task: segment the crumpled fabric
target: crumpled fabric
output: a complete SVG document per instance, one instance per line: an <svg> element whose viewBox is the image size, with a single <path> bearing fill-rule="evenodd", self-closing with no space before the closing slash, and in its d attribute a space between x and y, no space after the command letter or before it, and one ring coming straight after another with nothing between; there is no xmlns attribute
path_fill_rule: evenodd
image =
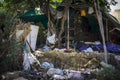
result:
<svg viewBox="0 0 120 80"><path fill-rule="evenodd" d="M55 44L56 40L55 39L55 34L53 34L53 35L48 37L47 39L50 44Z"/></svg>

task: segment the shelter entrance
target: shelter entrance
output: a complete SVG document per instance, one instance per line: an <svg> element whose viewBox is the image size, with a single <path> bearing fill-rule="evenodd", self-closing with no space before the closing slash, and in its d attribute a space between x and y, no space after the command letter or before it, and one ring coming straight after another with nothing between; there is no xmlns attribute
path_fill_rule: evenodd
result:
<svg viewBox="0 0 120 80"><path fill-rule="evenodd" d="M84 13L86 14L83 16L81 8L80 10L75 12L74 14L76 14L74 16L70 16L70 39L74 39L75 42L83 41L88 42L90 42L99 41L97 40L101 41L100 29L99 28L98 21L95 13L94 12L91 14ZM74 36L73 34L74 32Z"/></svg>

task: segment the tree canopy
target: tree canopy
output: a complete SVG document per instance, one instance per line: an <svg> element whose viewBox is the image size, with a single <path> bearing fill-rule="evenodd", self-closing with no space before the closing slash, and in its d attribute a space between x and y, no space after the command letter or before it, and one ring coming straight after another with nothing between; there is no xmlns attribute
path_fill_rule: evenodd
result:
<svg viewBox="0 0 120 80"><path fill-rule="evenodd" d="M46 3L49 3L51 7L52 5L53 8L57 8L59 4L60 5L61 5L65 4L63 3L68 4L69 1L70 3L70 0L1 0L0 3L0 10L4 10L5 11L10 13L8 14L13 14L15 12L21 12L22 13L26 10L28 10L32 8L38 7L41 6L39 7L44 6L45 6ZM105 8L110 9L110 5L115 5L117 2L115 0L111 0L111 1L109 4L107 0L98 0L101 7ZM93 4L91 3L95 0L71 0L71 4L72 3L79 3L80 2L88 4Z"/></svg>

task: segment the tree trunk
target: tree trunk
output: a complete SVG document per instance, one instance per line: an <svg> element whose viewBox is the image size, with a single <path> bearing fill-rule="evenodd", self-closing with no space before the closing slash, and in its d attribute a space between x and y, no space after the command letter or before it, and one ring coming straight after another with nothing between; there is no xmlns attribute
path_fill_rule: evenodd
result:
<svg viewBox="0 0 120 80"><path fill-rule="evenodd" d="M58 47L61 47L61 36L64 31L64 27L65 21L67 18L67 13L68 7L66 5L65 8L63 16L61 25L61 29L58 35Z"/></svg>

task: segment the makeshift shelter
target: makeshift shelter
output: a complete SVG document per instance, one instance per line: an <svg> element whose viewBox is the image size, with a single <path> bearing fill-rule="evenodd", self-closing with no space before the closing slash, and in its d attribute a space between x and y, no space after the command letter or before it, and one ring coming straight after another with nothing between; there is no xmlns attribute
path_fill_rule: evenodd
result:
<svg viewBox="0 0 120 80"><path fill-rule="evenodd" d="M70 25L68 24L69 26L69 33L66 29L67 34L66 32L67 35L69 34L73 34L65 37L68 37L66 38L69 39L71 38L69 37L73 37L71 41L71 44L74 40L74 42L87 41L94 41L98 40L103 42L103 48L105 52L105 54L104 56L108 57L107 56L106 43L107 40L109 43L110 39L110 36L112 36L108 34L110 34L109 31L112 27L112 26L117 27L119 27L120 25L107 11L105 11L101 8L100 7L98 3L96 2L94 2L94 5L82 4L82 0L81 2L73 4L72 3L69 7L69 11L71 9L73 9L75 13L72 15L67 16L70 17L67 19L71 21L68 23L71 23ZM67 43L69 42L67 41L69 40L67 40L66 44ZM107 58L105 60L106 60L107 63ZM110 23L107 22L112 22ZM90 11L92 12L89 12Z"/></svg>
<svg viewBox="0 0 120 80"><path fill-rule="evenodd" d="M101 22L104 22L100 20L104 20L104 21L106 20L102 19L103 16L97 14L97 13L95 15L95 13L94 9L91 11L93 12L86 12L89 11L89 8L95 8L90 6L85 7L77 8L70 6L70 8L69 8L67 17L68 17L67 27L66 32L67 30L67 39L68 43L67 48L70 48L68 47L69 45L69 40L71 35L68 34L70 34L76 32L73 36L74 38L75 36L74 41L88 40L92 40L95 37L100 36L100 30L101 30L101 33L103 40L103 45L99 46L101 47L102 46L103 51L106 50L106 46L104 34L105 35L106 34L102 33L103 31L104 33L103 29L106 31L108 31L104 29L106 28L102 26L104 25L103 24L106 26L107 26L107 23L103 23ZM72 67L75 67L79 69L82 64L85 63L87 63L82 66L86 67L89 66L89 64L89 63L93 62L94 63L94 60L96 64L94 68L98 67L100 62L95 59L95 55L99 56L97 55L99 54L92 54L92 58L89 59L91 59L90 61L86 61L84 56L80 56L83 54L77 54L77 53L74 55L76 57L73 57L73 55L69 54L67 54L67 59L65 56L66 54L63 54L63 56L59 56L62 55L58 53L57 55L53 52L54 57L52 57L50 58L51 53L46 55L46 52L45 55L44 60L46 56L47 58L47 55L48 55L52 62L52 58L53 59L56 59L54 60L53 61L57 62L55 61L61 61L56 63L58 64L59 63L61 66L62 69L65 66L67 66L62 63L62 59L66 62L65 64L69 62L69 64L68 69L72 64ZM28 64L29 60L30 62L29 56L32 57L32 55L29 48L29 44L28 46L27 42L25 46L28 47L29 51L28 53L26 49L26 53L23 54L25 55L24 62L25 66L24 66L26 70L28 70L33 61L37 61L40 66L41 66L39 62L36 59L36 58L30 63ZM28 17L30 18L22 18L24 21L35 22L35 23L40 21L41 20L37 20L34 16L34 18L32 18L33 16ZM107 64L107 52L105 52L105 61ZM107 14L103 12L103 14L106 18L110 18L105 16L107 15ZM88 45L87 47L90 51L91 50L90 56L92 52L91 48L88 47ZM70 60L70 56L75 62L72 63L72 60ZM71 14L70 11L72 11L73 9L74 13ZM107 48L111 50L111 48L114 50L112 47ZM86 40L84 37L84 36L88 37ZM88 35L89 34L91 33L94 35ZM99 16L100 17L102 17L100 18L96 18ZM83 35L79 35L82 33L83 33ZM76 35L77 33L78 31L78 35ZM87 54L85 55L88 55L88 53L86 52ZM110 20L113 21L114 23L114 20ZM83 60L79 59L82 58ZM90 66L92 65L94 64L91 64L90 65ZM55 36L54 34L53 38ZM75 29L70 29L73 28ZM74 32L72 33L73 30ZM100 39L95 39L98 40ZM101 56L100 54L100 56L99 59ZM41 59L43 58L39 58L40 59ZM69 59L68 61L66 60ZM71 15L73 14L73 16ZM54 41L53 39L52 41ZM110 46L109 44L108 46ZM63 51L62 53L64 53ZM78 15L75 15L76 14ZM72 21L74 22L71 22ZM100 25L100 28L99 27ZM87 36L86 34L87 33ZM87 58L88 60L88 57ZM96 16L97 15L97 17Z"/></svg>
<svg viewBox="0 0 120 80"><path fill-rule="evenodd" d="M69 36L69 37L65 35L66 38L73 39L69 41L73 41L76 42L79 41L94 41L99 40L101 41L104 37L103 43L104 41L104 45L105 45L105 41L109 41L110 40L109 37L109 30L110 30L112 26L117 27L119 27L119 23L112 17L111 16L108 12L104 12L98 5L97 7L94 5L82 4L82 1L78 2L74 2L70 4L72 5L69 5L69 12L68 16L69 24L66 25L69 25L69 33L67 30L68 28L65 28L65 32L67 32L66 35L68 32ZM35 23L40 21L44 24L47 25L47 17L46 17L42 14L43 15L36 14L35 10L31 10L33 11L28 11L28 12L20 16L21 19L27 22L29 21L30 22L35 22ZM110 21L111 23L109 24L108 22ZM64 4L61 6L65 6ZM70 40L65 39L68 41ZM97 9L98 7L98 11ZM45 21L44 19L45 17ZM101 32L101 36L100 34ZM36 17L37 16L39 17Z"/></svg>

